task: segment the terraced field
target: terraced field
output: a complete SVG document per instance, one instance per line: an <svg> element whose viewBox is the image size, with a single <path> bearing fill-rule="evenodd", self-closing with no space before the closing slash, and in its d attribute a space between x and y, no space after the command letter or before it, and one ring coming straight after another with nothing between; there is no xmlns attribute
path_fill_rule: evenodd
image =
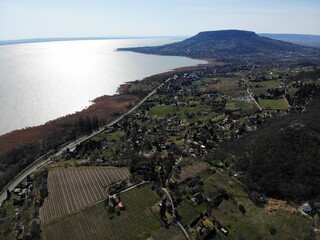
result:
<svg viewBox="0 0 320 240"><path fill-rule="evenodd" d="M126 209L117 216L112 219L109 219L108 214L108 209L103 201L97 204L53 222L44 225L44 231L45 239L50 240L105 240L110 239L114 240L141 239L146 239L154 232L160 230L163 226L158 217L151 209L151 206L155 204L159 201L159 197L156 192L152 191L149 185L145 185L130 190L121 194L120 196Z"/></svg>
<svg viewBox="0 0 320 240"><path fill-rule="evenodd" d="M48 180L48 190L49 194L40 210L40 218L43 224L54 219L74 212L86 206L93 204L107 196L107 193L104 188L112 183L128 178L130 174L126 168L98 168L93 167L89 168L79 168L57 169L49 171Z"/></svg>

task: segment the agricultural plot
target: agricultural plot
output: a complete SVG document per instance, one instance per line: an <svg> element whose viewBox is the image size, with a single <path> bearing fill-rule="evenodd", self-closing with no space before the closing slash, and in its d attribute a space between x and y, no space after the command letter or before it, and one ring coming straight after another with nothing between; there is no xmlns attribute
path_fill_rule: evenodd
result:
<svg viewBox="0 0 320 240"><path fill-rule="evenodd" d="M254 109L254 105L250 102L239 101L235 100L228 100L226 104L226 109L230 110L243 109L241 110L250 109Z"/></svg>
<svg viewBox="0 0 320 240"><path fill-rule="evenodd" d="M282 99L277 100L269 99L259 99L259 105L264 109L288 109L289 107L289 106L286 100Z"/></svg>
<svg viewBox="0 0 320 240"><path fill-rule="evenodd" d="M179 174L173 174L172 179L178 183L180 183L184 181L186 179L193 176L207 168L208 168L208 164L207 164L203 162L199 162L192 165L191 166L183 167L181 173Z"/></svg>
<svg viewBox="0 0 320 240"><path fill-rule="evenodd" d="M112 183L128 178L129 174L128 170L124 168L112 168L81 168L59 169L50 171L48 177L48 196L45 200L43 205L40 210L40 217L42 222L45 223L54 219L74 212L84 207L92 204L106 197L107 193L104 188Z"/></svg>
<svg viewBox="0 0 320 240"><path fill-rule="evenodd" d="M158 217L151 209L152 205L156 204L160 200L156 192L152 191L150 185L145 185L130 190L121 194L120 196L126 209L117 216L112 219L109 219L108 214L108 207L106 206L104 201L78 212L48 224L44 225L44 231L45 239L50 240L88 240L92 239L97 240L105 240L110 239L114 240L141 239L146 239L154 232L156 232L162 228L162 224Z"/></svg>
<svg viewBox="0 0 320 240"><path fill-rule="evenodd" d="M176 225L170 225L169 228L162 228L158 231L152 234L152 239L155 240L162 240L166 239L175 240L183 240L187 239L181 229Z"/></svg>
<svg viewBox="0 0 320 240"><path fill-rule="evenodd" d="M190 224L191 224L193 220L197 218L201 213L205 212L206 209L204 205L203 204L199 205L192 201L193 200L184 199L178 206L178 211L181 217L181 224L186 227Z"/></svg>
<svg viewBox="0 0 320 240"><path fill-rule="evenodd" d="M278 81L274 80L269 80L271 81L254 82L249 83L249 86L253 88L276 88L280 86L278 85L280 85Z"/></svg>

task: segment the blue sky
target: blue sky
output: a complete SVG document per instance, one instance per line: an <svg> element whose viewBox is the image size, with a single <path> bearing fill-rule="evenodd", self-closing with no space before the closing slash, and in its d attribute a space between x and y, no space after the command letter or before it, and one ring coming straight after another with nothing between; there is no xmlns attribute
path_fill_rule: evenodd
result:
<svg viewBox="0 0 320 240"><path fill-rule="evenodd" d="M205 30L237 29L250 30L260 33L291 33L320 34L320 0L0 0L0 40L57 37L96 37L119 36L189 36Z"/></svg>

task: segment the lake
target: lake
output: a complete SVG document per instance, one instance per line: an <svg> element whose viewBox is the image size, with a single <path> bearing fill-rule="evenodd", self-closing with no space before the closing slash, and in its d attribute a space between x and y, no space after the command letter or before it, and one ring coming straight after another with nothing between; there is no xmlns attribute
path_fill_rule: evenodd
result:
<svg viewBox="0 0 320 240"><path fill-rule="evenodd" d="M147 39L119 39L68 41L44 42L8 45L0 45L0 100L1 104L0 113L0 134L27 127L41 125L48 121L83 109L90 105L90 100L103 95L114 95L120 84L139 79L155 74L168 71L178 67L189 66L206 63L205 61L179 57L150 55L128 52L116 52L117 48L127 47L160 45L178 40L171 38L149 38Z"/></svg>

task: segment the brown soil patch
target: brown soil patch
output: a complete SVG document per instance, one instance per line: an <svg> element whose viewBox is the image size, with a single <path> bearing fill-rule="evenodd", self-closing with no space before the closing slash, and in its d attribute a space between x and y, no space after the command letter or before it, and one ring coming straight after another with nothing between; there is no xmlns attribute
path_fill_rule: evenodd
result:
<svg viewBox="0 0 320 240"><path fill-rule="evenodd" d="M223 83L218 83L214 84L211 84L207 87L211 90L217 90L221 85L222 87Z"/></svg>
<svg viewBox="0 0 320 240"><path fill-rule="evenodd" d="M271 198L267 200L269 201L268 202L266 210L269 212L271 212L279 210L283 210L290 213L296 213L297 211L297 209L288 204L287 201L279 200Z"/></svg>

